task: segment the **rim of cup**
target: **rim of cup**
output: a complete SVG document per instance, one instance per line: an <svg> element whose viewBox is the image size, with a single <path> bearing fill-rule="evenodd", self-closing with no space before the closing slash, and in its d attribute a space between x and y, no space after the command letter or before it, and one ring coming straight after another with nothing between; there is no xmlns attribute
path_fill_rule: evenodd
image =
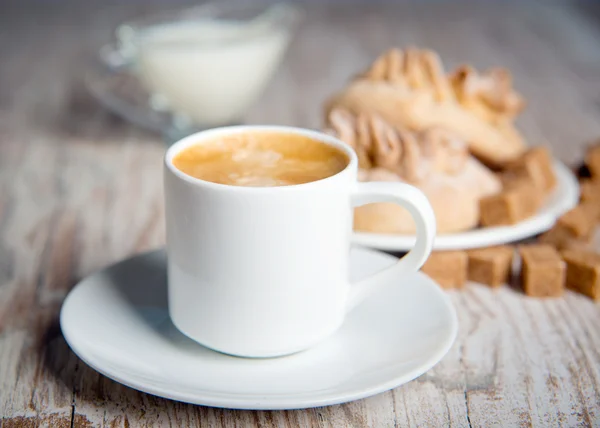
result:
<svg viewBox="0 0 600 428"><path fill-rule="evenodd" d="M185 137L175 143L169 147L164 157L164 165L171 173L180 179L192 185L207 187L212 187L216 189L227 189L244 192L290 191L291 190L309 189L329 181L335 180L357 169L357 156L352 148L334 136L319 131L289 126L273 125L239 125L215 128L198 132ZM306 183L281 186L238 186L211 182L191 176L177 169L173 163L174 157L187 148L222 135L231 135L240 134L246 132L266 132L302 135L319 142L334 147L344 153L348 159L347 165L339 172L325 178Z"/></svg>

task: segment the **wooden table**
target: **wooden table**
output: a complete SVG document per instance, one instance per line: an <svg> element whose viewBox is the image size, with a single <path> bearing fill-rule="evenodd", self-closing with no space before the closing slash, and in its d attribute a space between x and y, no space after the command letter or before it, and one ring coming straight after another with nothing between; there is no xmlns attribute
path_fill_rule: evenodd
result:
<svg viewBox="0 0 600 428"><path fill-rule="evenodd" d="M460 318L460 333L455 345L439 365L413 382L374 397L342 405L298 411L257 412L214 409L165 400L124 387L95 372L69 351L58 326L60 304L72 285L91 272L129 255L161 246L164 240L161 163L164 147L158 136L134 128L103 110L83 89L81 75L87 57L109 36L111 27L122 19L165 7L169 3L74 1L2 2L0 17L0 426L7 427L260 426L270 427L395 426L600 426L600 308L588 299L570 292L562 299L546 300L531 299L506 286L497 292L472 284L463 291L450 293ZM571 164L581 158L583 143L600 136L600 41L598 9L581 3L553 5L538 3L464 3L425 1L409 4L371 3L370 7L332 1L330 5L310 3L307 20L277 77L249 117L250 122L319 127L321 101L386 47L414 45L438 49L449 66L468 60L477 66L506 65L513 70L517 86L529 99L529 107L519 122L531 143L548 143L562 160Z"/></svg>

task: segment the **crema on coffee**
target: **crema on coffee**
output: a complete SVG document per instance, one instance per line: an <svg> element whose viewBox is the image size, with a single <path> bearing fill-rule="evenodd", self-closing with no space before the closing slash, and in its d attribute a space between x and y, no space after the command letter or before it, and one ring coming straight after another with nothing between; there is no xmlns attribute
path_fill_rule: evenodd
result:
<svg viewBox="0 0 600 428"><path fill-rule="evenodd" d="M205 181L236 186L269 187L302 184L326 178L341 172L348 164L349 160L346 154L337 148L303 135L279 132L247 132L243 133L220 136L189 146L173 157L173 165L179 170L188 175Z"/></svg>

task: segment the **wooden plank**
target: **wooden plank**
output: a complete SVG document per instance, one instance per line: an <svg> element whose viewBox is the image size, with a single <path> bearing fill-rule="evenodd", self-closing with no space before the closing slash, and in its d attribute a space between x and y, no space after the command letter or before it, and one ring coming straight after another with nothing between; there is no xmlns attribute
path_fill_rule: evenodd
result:
<svg viewBox="0 0 600 428"><path fill-rule="evenodd" d="M43 146L31 145L26 152L20 167L12 170L13 185L8 198L21 203L11 203L10 209L3 213L1 234L3 252L11 261L7 272L0 276L6 279L0 288L0 358L2 370L0 377L0 415L10 415L12 420L4 421L4 426L70 426L72 413L72 379L69 383L57 382L51 369L57 355L61 367L65 362L66 348L56 349L52 340L61 335L54 321L65 290L59 300L41 301L48 284L43 278L43 267L49 256L54 253L55 245L69 238L61 225L51 233L52 226L58 224L51 214L54 201L50 198L39 197L39 205L35 204L31 195L50 193L54 174L53 151ZM48 163L39 165L42 160ZM55 284L51 284L55 291Z"/></svg>

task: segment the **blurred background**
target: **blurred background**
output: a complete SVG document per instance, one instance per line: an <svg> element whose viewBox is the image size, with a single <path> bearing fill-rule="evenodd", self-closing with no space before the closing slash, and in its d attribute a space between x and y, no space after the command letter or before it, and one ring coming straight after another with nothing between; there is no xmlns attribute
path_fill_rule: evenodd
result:
<svg viewBox="0 0 600 428"><path fill-rule="evenodd" d="M305 15L279 68L245 116L247 123L270 123L317 127L322 123L321 106L324 99L344 85L349 77L362 70L382 51L392 46L429 48L439 52L448 70L461 63L468 63L477 67L504 66L512 71L516 87L527 99L528 107L518 121L528 139L537 143L552 137L552 145L564 145L593 138L600 134L600 2L485 1L437 0L403 1L297 0L292 2L305 10ZM62 138L104 139L130 132L146 132L121 119L100 103L86 88L85 75L102 45L114 39L115 28L124 21L201 3L176 0L77 1L73 0L4 0L0 6L0 131L50 135ZM574 161L581 153L565 153L567 163ZM147 138L152 139L158 135L149 131Z"/></svg>

